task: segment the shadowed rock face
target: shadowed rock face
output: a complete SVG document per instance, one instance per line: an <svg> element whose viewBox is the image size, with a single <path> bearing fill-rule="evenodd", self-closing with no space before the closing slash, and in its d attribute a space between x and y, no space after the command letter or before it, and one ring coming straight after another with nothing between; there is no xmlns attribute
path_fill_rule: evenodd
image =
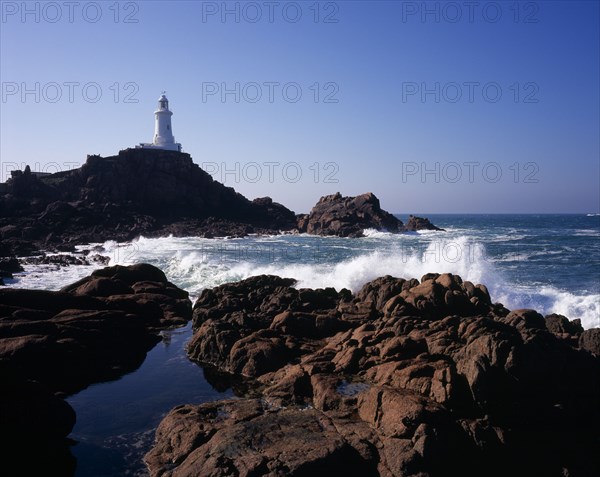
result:
<svg viewBox="0 0 600 477"><path fill-rule="evenodd" d="M14 457L10 462L3 462L1 470L9 475L71 475L75 465L65 440L75 422L75 412L59 395L75 393L93 383L117 378L141 365L147 353L160 339L158 331L165 328L182 325L191 319L192 309L187 293L169 282L162 271L150 265L140 264L127 267L119 266L105 268L59 291L0 289L0 378L2 385L0 396L0 419L2 430L0 446ZM32 460L31 455L41 456Z"/></svg>
<svg viewBox="0 0 600 477"><path fill-rule="evenodd" d="M338 193L322 197L308 215L298 215L298 231L315 235L331 235L343 237L363 237L363 230L371 228L378 230L383 230L394 233L426 229L433 230L441 230L430 223L428 219L424 219L410 215L409 222L405 227L403 222L381 208L379 200L373 193L367 193L354 197L343 197Z"/></svg>
<svg viewBox="0 0 600 477"><path fill-rule="evenodd" d="M233 189L213 180L211 176L194 163L188 154L171 151L143 149L127 149L112 157L89 156L83 167L42 177L23 172L0 186L0 237L3 242L0 253L24 254L32 248L51 247L67 249L70 245L109 240L129 240L141 234L152 236L173 234L209 236L244 235L255 232L271 233L295 228L296 220L293 212L267 198L250 201Z"/></svg>
<svg viewBox="0 0 600 477"><path fill-rule="evenodd" d="M214 369L241 377L245 384L238 387L241 399L180 406L171 411L158 428L156 445L145 457L152 476L232 475L247 476L358 475L362 476L533 475L593 475L599 463L595 447L599 437L600 361L590 349L596 347L596 334L555 314L546 319L533 310L510 310L492 302L486 288L449 274L427 274L419 281L386 276L373 280L353 296L349 291L295 289L293 280L270 276L260 276L204 291L194 306L194 336L188 346L189 357Z"/></svg>
<svg viewBox="0 0 600 477"><path fill-rule="evenodd" d="M185 324L191 318L191 305L187 293L168 282L163 272L150 265L141 264L128 267L116 266L94 271L91 275L57 292L40 290L0 289L0 371L39 381L55 391L73 393L94 382L115 378L138 367L144 360L146 352L159 341L157 330Z"/></svg>
<svg viewBox="0 0 600 477"><path fill-rule="evenodd" d="M342 197L339 193L322 197L309 214L296 216L292 211L266 197L250 201L233 189L215 181L193 161L189 154L179 152L147 149L126 149L111 157L89 156L82 167L45 176L39 177L27 170L19 173L0 186L0 256L29 255L40 249L70 251L75 245L110 240L127 241L142 235L153 237L166 235L215 237L230 236L245 236L251 233L267 234L297 230L304 233L359 238L367 228L399 232L427 229L440 230L426 219L411 216L406 226L391 214L381 209L378 198L372 192L353 197Z"/></svg>

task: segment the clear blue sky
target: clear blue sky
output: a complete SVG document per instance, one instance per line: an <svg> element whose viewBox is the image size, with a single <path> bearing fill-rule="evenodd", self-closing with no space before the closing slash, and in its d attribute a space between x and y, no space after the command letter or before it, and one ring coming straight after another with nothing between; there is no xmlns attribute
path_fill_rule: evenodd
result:
<svg viewBox="0 0 600 477"><path fill-rule="evenodd" d="M113 155L122 149L153 140L153 112L161 91L166 89L171 104L175 137L200 165L222 178L223 166L231 171L225 181L250 198L268 195L298 212L307 212L320 196L338 191L348 196L371 190L379 196L385 209L397 212L431 213L558 212L599 212L600 204L599 2L479 2L471 9L463 2L426 2L380 2L227 2L82 2L71 8L68 2L27 2L28 14L19 2L2 2L0 68L2 86L0 155L3 179L14 162L49 171L84 162L87 154ZM220 95L223 87L234 90L239 83L239 94ZM303 97L293 103L299 89ZM103 96L94 102L98 88Z"/></svg>

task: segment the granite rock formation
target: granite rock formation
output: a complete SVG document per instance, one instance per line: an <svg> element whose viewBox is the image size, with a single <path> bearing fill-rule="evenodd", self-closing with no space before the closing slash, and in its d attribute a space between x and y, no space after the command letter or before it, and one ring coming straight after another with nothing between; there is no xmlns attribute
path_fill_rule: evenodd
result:
<svg viewBox="0 0 600 477"><path fill-rule="evenodd" d="M362 237L364 229L372 229L394 233L426 229L431 230L441 230L430 223L428 219L419 218L411 215L407 225L390 213L381 208L379 199L371 192L354 197L344 197L339 193L322 197L313 208L310 213L298 216L298 230L302 233L331 236L348 237Z"/></svg>
<svg viewBox="0 0 600 477"><path fill-rule="evenodd" d="M266 197L250 201L233 189L213 180L211 176L194 163L189 154L172 151L145 149L127 149L112 157L89 156L82 167L45 176L39 176L27 170L19 173L0 186L0 255L24 255L38 249L72 250L73 245L109 240L128 241L140 235L151 236L176 235L215 236L244 235L251 233L276 233L282 230L292 230L296 225L295 213Z"/></svg>
<svg viewBox="0 0 600 477"><path fill-rule="evenodd" d="M41 382L54 391L73 393L95 382L115 378L138 367L142 363L147 351L159 341L158 330L183 325L191 318L191 304L187 293L169 282L162 271L150 265L140 264L127 267L117 266L96 270L89 276L58 291L34 290L7 288L0 290L0 371Z"/></svg>
<svg viewBox="0 0 600 477"><path fill-rule="evenodd" d="M158 427L155 446L145 457L152 476L301 476L324 475L371 476L467 476L594 475L600 461L596 448L600 432L600 358L594 354L598 330L582 330L580 324L556 315L545 318L533 310L508 310L492 301L486 288L450 274L427 274L419 281L384 276L370 282L354 295L347 290L294 288L294 280L264 275L204 291L194 306L194 336L188 346L189 357L214 371L206 375L222 382L234 376L239 399L175 407Z"/></svg>
<svg viewBox="0 0 600 477"><path fill-rule="evenodd" d="M74 464L65 439L75 423L75 412L61 397L76 392L93 383L117 378L141 365L150 349L161 339L158 333L162 329L185 324L192 318L192 307L187 293L169 282L162 271L150 265L140 264L127 267L117 266L96 270L91 275L59 291L31 290L6 288L0 290L0 378L2 385L0 396L1 447L12 459L4 460L2 470L9 475L71 475Z"/></svg>

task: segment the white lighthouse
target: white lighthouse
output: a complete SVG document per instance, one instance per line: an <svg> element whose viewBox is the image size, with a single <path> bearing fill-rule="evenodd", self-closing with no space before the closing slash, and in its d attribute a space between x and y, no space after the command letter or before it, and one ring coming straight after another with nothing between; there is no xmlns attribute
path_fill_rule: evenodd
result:
<svg viewBox="0 0 600 477"><path fill-rule="evenodd" d="M158 107L154 114L155 114L155 128L153 142L151 143L141 143L137 148L145 148L169 150L181 152L182 147L180 143L176 143L172 130L171 117L173 113L169 109L169 103L164 91L158 100Z"/></svg>

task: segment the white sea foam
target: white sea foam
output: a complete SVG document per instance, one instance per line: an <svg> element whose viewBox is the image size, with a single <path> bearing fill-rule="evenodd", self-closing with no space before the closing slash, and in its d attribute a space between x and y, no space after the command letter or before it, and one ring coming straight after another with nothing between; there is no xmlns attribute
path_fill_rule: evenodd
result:
<svg viewBox="0 0 600 477"><path fill-rule="evenodd" d="M508 286L495 286L495 299L501 302L510 309L527 308L534 309L544 315L552 313L560 314L572 319L580 319L584 328L595 328L600 327L600 294L577 295L551 286L532 287L520 286L512 288Z"/></svg>
<svg viewBox="0 0 600 477"><path fill-rule="evenodd" d="M322 287L347 288L356 292L367 282L380 276L389 275L405 278L418 278L430 272L459 274L464 280L486 284L494 301L502 302L508 309L533 308L544 314L559 313L572 319L580 318L586 328L600 326L600 296L597 292L576 294L547 285L520 283L505 269L501 269L502 262L517 261L522 263L533 255L528 253L508 254L492 259L486 255L485 246L477 239L464 235L454 237L447 235L408 236L377 233L364 240L350 240L296 236L219 240L195 238L142 238L127 244L108 242L103 244L100 253L111 257L110 265L149 262L164 270L169 279L196 297L202 289L260 274L272 274L297 279L299 287ZM26 266L26 273L18 276L16 286L35 288L57 289L87 275L100 265L66 267Z"/></svg>
<svg viewBox="0 0 600 477"><path fill-rule="evenodd" d="M548 248L541 250L534 250L529 252L523 251L524 246L515 247L514 251L509 252L489 259L490 261L495 263L508 262L525 262L525 261L537 258L549 258L555 255L561 255L567 252L567 247L564 247L559 250L555 250ZM571 249L572 252L575 249Z"/></svg>
<svg viewBox="0 0 600 477"><path fill-rule="evenodd" d="M379 238L392 239L394 235L389 232L379 230L371 228L368 228L363 230L363 234L365 237L372 238Z"/></svg>
<svg viewBox="0 0 600 477"><path fill-rule="evenodd" d="M573 231L573 235L578 236L600 237L600 233L598 230L586 229L577 229Z"/></svg>
<svg viewBox="0 0 600 477"><path fill-rule="evenodd" d="M23 265L25 272L15 273L13 279L4 279L5 283L12 287L34 289L57 290L86 276L101 265L94 264L92 265L82 265L63 267L56 265Z"/></svg>

